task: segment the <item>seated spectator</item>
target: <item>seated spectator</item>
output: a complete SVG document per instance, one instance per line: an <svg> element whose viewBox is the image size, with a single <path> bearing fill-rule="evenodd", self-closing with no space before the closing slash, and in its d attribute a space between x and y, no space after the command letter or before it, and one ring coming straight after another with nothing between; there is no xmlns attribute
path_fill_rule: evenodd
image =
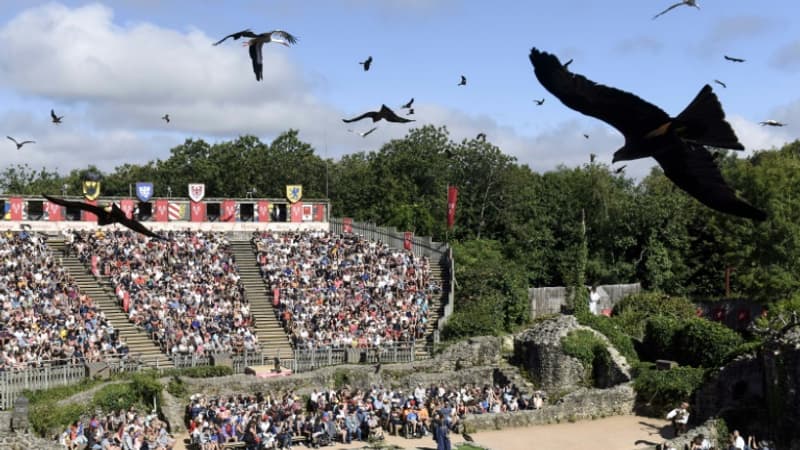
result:
<svg viewBox="0 0 800 450"><path fill-rule="evenodd" d="M689 446L690 450L709 450L712 448L711 444L708 439L707 440L703 434L699 434L693 438Z"/></svg>

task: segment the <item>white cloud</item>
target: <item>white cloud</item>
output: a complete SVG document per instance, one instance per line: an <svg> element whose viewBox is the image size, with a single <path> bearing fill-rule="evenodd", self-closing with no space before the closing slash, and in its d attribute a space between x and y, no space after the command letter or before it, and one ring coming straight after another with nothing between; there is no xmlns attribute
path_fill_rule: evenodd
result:
<svg viewBox="0 0 800 450"><path fill-rule="evenodd" d="M787 44L779 49L773 56L770 61L773 67L788 71L797 71L800 67L800 40L798 40Z"/></svg>
<svg viewBox="0 0 800 450"><path fill-rule="evenodd" d="M773 148L779 148L791 140L788 130L773 127L763 126L755 122L737 115L728 118L741 143L745 146L748 154L757 150L767 150Z"/></svg>

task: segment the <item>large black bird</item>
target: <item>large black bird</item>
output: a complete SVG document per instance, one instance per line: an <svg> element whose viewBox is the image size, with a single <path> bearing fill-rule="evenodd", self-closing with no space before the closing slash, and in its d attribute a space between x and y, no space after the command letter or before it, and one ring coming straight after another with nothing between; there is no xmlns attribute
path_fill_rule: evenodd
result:
<svg viewBox="0 0 800 450"><path fill-rule="evenodd" d="M408 102L401 106L401 108L410 109L412 106L414 102L414 98L412 97Z"/></svg>
<svg viewBox="0 0 800 450"><path fill-rule="evenodd" d="M166 114L160 118L166 122L166 123L170 123L170 118L169 114Z"/></svg>
<svg viewBox="0 0 800 450"><path fill-rule="evenodd" d="M467 80L465 76L463 75L461 75L460 81L458 85L459 86L465 86L467 84Z"/></svg>
<svg viewBox="0 0 800 450"><path fill-rule="evenodd" d="M367 72L370 68L373 60L372 56L368 56L368 58L364 61L363 62L359 62L359 64L363 66L363 70Z"/></svg>
<svg viewBox="0 0 800 450"><path fill-rule="evenodd" d="M675 184L705 205L722 212L756 220L765 220L766 214L737 197L735 191L727 185L705 145L738 150L745 149L726 120L721 105L709 85L704 86L694 100L676 117L671 117L659 108L630 93L596 83L581 75L571 73L562 66L556 56L533 48L529 56L537 78L545 88L572 109L607 122L623 134L626 144L614 153L613 162L652 157L660 164L666 176Z"/></svg>
<svg viewBox="0 0 800 450"><path fill-rule="evenodd" d="M356 117L349 119L341 119L346 123L356 122L365 118L371 118L374 123L382 119L391 122L401 123L412 122L413 120L404 118L399 116L384 104L379 111L370 111Z"/></svg>
<svg viewBox="0 0 800 450"><path fill-rule="evenodd" d="M741 63L745 62L745 59L738 58L734 57L729 57L731 56L724 55L724 59L728 60L728 61Z"/></svg>
<svg viewBox="0 0 800 450"><path fill-rule="evenodd" d="M477 134L475 139L481 141L485 142L486 140L486 134L482 132L481 132Z"/></svg>
<svg viewBox="0 0 800 450"><path fill-rule="evenodd" d="M42 194L49 202L70 208L78 208L96 215L98 225L103 226L114 223L118 223L136 232L149 237L160 240L170 240L153 232L136 220L128 218L123 210L113 203L107 206L94 205L82 202L68 200L52 197Z"/></svg>
<svg viewBox="0 0 800 450"><path fill-rule="evenodd" d="M714 79L714 81L717 85L718 84L724 88L727 88L727 85L723 82L717 79Z"/></svg>
<svg viewBox="0 0 800 450"><path fill-rule="evenodd" d="M51 118L52 122L56 124L60 124L64 116L57 116L54 111L55 110L51 109Z"/></svg>
<svg viewBox="0 0 800 450"><path fill-rule="evenodd" d="M700 9L699 5L698 5L696 0L681 0L681 1L670 6L664 10L653 17L653 20L677 7L684 5L694 7Z"/></svg>
<svg viewBox="0 0 800 450"><path fill-rule="evenodd" d="M31 140L27 140L20 142L16 141L13 137L7 135L7 139L11 140L16 146L18 150L22 148L25 144L31 143L35 143L35 141Z"/></svg>
<svg viewBox="0 0 800 450"><path fill-rule="evenodd" d="M468 442L474 442L474 438L470 435L465 432L462 432L462 436L465 441Z"/></svg>
<svg viewBox="0 0 800 450"><path fill-rule="evenodd" d="M545 102L545 98L540 99L542 100L535 99L533 100L537 105L538 106L542 106Z"/></svg>
<svg viewBox="0 0 800 450"><path fill-rule="evenodd" d="M254 33L249 29L231 34L213 44L215 46L230 38L237 40L243 37L252 38L242 45L249 47L249 53L252 63L257 82L263 80L263 71L262 48L264 44L272 42L280 44L288 47L297 42L297 37L283 30L275 30L259 34Z"/></svg>

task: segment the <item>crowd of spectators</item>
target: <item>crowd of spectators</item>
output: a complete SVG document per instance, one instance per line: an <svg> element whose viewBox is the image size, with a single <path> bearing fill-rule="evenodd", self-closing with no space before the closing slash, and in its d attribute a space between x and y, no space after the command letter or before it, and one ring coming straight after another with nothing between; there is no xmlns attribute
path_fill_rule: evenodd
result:
<svg viewBox="0 0 800 450"><path fill-rule="evenodd" d="M401 342L411 342L423 336L427 325L432 295L440 294L441 290L431 278L430 263L426 257L418 257L409 251L390 248L382 242L370 241L355 235L336 235L324 232L305 232L301 233L256 233L253 237L261 273L276 296L280 320L297 348L367 348Z"/></svg>
<svg viewBox="0 0 800 450"><path fill-rule="evenodd" d="M104 416L93 415L88 421L75 421L61 434L59 442L65 449L72 450L171 450L175 444L175 440L168 433L166 422L160 420L154 411L146 415L132 407L127 411L119 410Z"/></svg>
<svg viewBox="0 0 800 450"><path fill-rule="evenodd" d="M46 236L24 230L19 232L6 231L0 234L0 327L0 371L15 370L51 364L61 364L86 360L96 361L108 356L127 356L127 346L119 340L118 333L108 324L102 311L97 308L91 298L81 292L68 272L48 248Z"/></svg>
<svg viewBox="0 0 800 450"><path fill-rule="evenodd" d="M260 351L244 289L240 282L236 262L229 243L222 233L210 233L195 231L169 231L170 241L153 240L127 230L110 231L68 232L69 246L86 265L92 264L102 276L107 276L114 287L119 302L131 322L151 335L166 353L203 356L207 353Z"/></svg>
<svg viewBox="0 0 800 450"><path fill-rule="evenodd" d="M257 450L292 447L293 443L302 442L313 448L335 442L366 441L370 439L382 439L386 432L411 439L431 435L437 416L441 425L450 430L457 430L461 419L467 414L487 414L543 407L540 394L523 395L516 386L463 386L455 389L436 384L426 388L419 384L414 390L407 392L375 386L368 390L351 389L347 386L339 390L314 390L307 398L290 391L279 395L243 394L220 398L197 394L191 396L191 403L187 406L186 417L192 441L203 450L217 450L227 442L244 442L247 450Z"/></svg>

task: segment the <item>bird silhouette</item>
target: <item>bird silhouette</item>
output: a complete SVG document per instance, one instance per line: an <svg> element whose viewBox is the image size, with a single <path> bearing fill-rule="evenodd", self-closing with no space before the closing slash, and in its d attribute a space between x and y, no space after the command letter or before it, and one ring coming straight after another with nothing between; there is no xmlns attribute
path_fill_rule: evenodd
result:
<svg viewBox="0 0 800 450"><path fill-rule="evenodd" d="M568 69L569 65L572 64L573 60L572 58L567 61L567 62L563 64L563 68L566 69Z"/></svg>
<svg viewBox="0 0 800 450"><path fill-rule="evenodd" d="M713 81L717 84L718 84L724 88L727 88L727 85L723 82L717 79L716 79Z"/></svg>
<svg viewBox="0 0 800 450"><path fill-rule="evenodd" d="M376 130L377 130L378 127L374 127L367 131L362 133L357 133L363 138L364 138Z"/></svg>
<svg viewBox="0 0 800 450"><path fill-rule="evenodd" d="M540 100L534 99L533 101L539 106L543 105L545 102L545 98L543 98Z"/></svg>
<svg viewBox="0 0 800 450"><path fill-rule="evenodd" d="M584 133L583 136L585 139L589 139L590 136L588 134Z"/></svg>
<svg viewBox="0 0 800 450"><path fill-rule="evenodd" d="M35 143L35 141L31 140L27 140L20 142L9 136L7 136L7 139L11 140L16 146L18 150L22 148L25 144L31 143Z"/></svg>
<svg viewBox="0 0 800 450"><path fill-rule="evenodd" d="M56 124L58 124L62 123L62 120L64 116L57 116L52 108L50 113L52 122Z"/></svg>
<svg viewBox="0 0 800 450"><path fill-rule="evenodd" d="M408 109L407 115L414 115L415 113L415 112L414 108L409 108L409 111Z"/></svg>
<svg viewBox="0 0 800 450"><path fill-rule="evenodd" d="M734 190L725 182L719 169L705 145L736 150L745 149L726 120L719 101L709 85L704 86L693 101L676 117L671 117L658 107L630 93L614 88L598 84L581 75L572 73L563 68L556 56L533 48L529 56L537 78L544 87L570 108L608 123L621 132L625 138L625 145L615 152L612 163L648 157L653 157L661 165L665 175L676 185L705 205L720 212L762 221L767 217L764 212L738 198Z"/></svg>
<svg viewBox="0 0 800 450"><path fill-rule="evenodd" d="M760 122L760 125L764 126L768 126L781 127L785 126L788 124L774 120L771 119Z"/></svg>
<svg viewBox="0 0 800 450"><path fill-rule="evenodd" d="M361 62L358 63L363 66L363 70L367 72L370 68L373 60L372 56L369 56L365 61Z"/></svg>
<svg viewBox="0 0 800 450"><path fill-rule="evenodd" d="M215 46L230 38L237 40L243 37L251 38L242 45L248 46L253 69L257 81L263 80L263 64L262 51L263 45L272 42L283 45L287 47L297 42L297 37L283 30L275 30L259 34L254 33L249 28L229 35L213 44Z"/></svg>
<svg viewBox="0 0 800 450"><path fill-rule="evenodd" d="M170 123L170 118L169 114L166 114L160 118L166 122L166 123Z"/></svg>
<svg viewBox="0 0 800 450"><path fill-rule="evenodd" d="M467 80L465 76L463 75L461 75L461 78L459 83L458 86L465 86L467 84Z"/></svg>
<svg viewBox="0 0 800 450"><path fill-rule="evenodd" d="M400 117L383 103L379 111L370 111L350 119L341 119L346 123L356 122L365 118L371 118L373 122L376 122L383 119L389 122L402 123L412 122L413 120Z"/></svg>
<svg viewBox="0 0 800 450"><path fill-rule="evenodd" d="M727 55L724 55L724 59L725 59L732 62L742 63L746 61L746 60L741 58L731 57Z"/></svg>
<svg viewBox="0 0 800 450"><path fill-rule="evenodd" d="M414 102L414 98L412 97L407 103L401 106L401 108L410 109L412 106Z"/></svg>
<svg viewBox="0 0 800 450"><path fill-rule="evenodd" d="M474 439L470 435L465 432L462 432L462 436L465 441L468 442L474 442Z"/></svg>
<svg viewBox="0 0 800 450"><path fill-rule="evenodd" d="M614 170L614 174L618 174L616 175L622 174L627 166L628 165L623 165L618 168Z"/></svg>
<svg viewBox="0 0 800 450"><path fill-rule="evenodd" d="M684 5L694 7L700 9L699 5L698 5L696 0L683 0L679 2L668 7L668 8L654 16L652 19L654 20L660 16L668 12L673 9Z"/></svg>
<svg viewBox="0 0 800 450"><path fill-rule="evenodd" d="M114 203L104 206L94 205L82 202L67 200L53 197L43 194L41 195L50 202L56 204L70 208L77 208L95 214L97 218L97 225L102 226L117 223L145 236L160 240L170 240L153 232L136 220L128 218L125 212Z"/></svg>
<svg viewBox="0 0 800 450"><path fill-rule="evenodd" d="M594 153L590 153L590 163L594 163L595 160L597 155Z"/></svg>
<svg viewBox="0 0 800 450"><path fill-rule="evenodd" d="M486 141L486 134L482 132L481 132L479 133L478 133L475 139L481 141Z"/></svg>

